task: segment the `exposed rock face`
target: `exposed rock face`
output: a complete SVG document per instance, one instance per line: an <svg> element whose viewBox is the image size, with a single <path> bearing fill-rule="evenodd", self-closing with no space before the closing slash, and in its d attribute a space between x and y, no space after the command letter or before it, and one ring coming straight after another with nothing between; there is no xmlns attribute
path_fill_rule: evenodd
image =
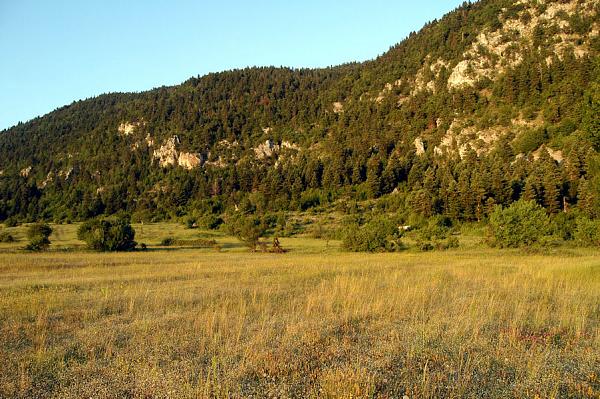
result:
<svg viewBox="0 0 600 399"><path fill-rule="evenodd" d="M70 168L62 170L60 170L57 175L65 180L68 180L71 175L73 171L73 167L70 167Z"/></svg>
<svg viewBox="0 0 600 399"><path fill-rule="evenodd" d="M562 151L558 150L554 150L549 147L543 145L534 152L532 154L534 160L538 160L541 156L544 150L545 151L546 151L550 157L559 163L562 163L564 158L563 155Z"/></svg>
<svg viewBox="0 0 600 399"><path fill-rule="evenodd" d="M456 88L464 86L473 85L481 78L488 75L486 66L484 65L484 61L480 59L481 60L464 60L458 63L454 68L448 80L448 88Z"/></svg>
<svg viewBox="0 0 600 399"><path fill-rule="evenodd" d="M206 166L208 166L216 168L224 168L227 166L227 162L223 158L222 156L219 156L216 160L212 161L208 161L203 164Z"/></svg>
<svg viewBox="0 0 600 399"><path fill-rule="evenodd" d="M383 89L378 95L375 99L375 103L380 103L384 100L388 93L390 93L395 85L395 84L390 83L386 83ZM400 82L401 81L396 81L399 82Z"/></svg>
<svg viewBox="0 0 600 399"><path fill-rule="evenodd" d="M282 141L281 145L281 149L288 149L296 151L300 151L301 147L296 144L286 141Z"/></svg>
<svg viewBox="0 0 600 399"><path fill-rule="evenodd" d="M120 134L124 136L128 136L132 134L139 127L144 125L144 122L124 122L119 125L118 130Z"/></svg>
<svg viewBox="0 0 600 399"><path fill-rule="evenodd" d="M204 160L201 154L196 154L184 152L179 152L176 147L180 142L179 137L176 135L169 138L160 148L153 150L153 157L158 160L160 166L164 168L169 166L173 166L177 165L186 169L189 170L202 166Z"/></svg>
<svg viewBox="0 0 600 399"><path fill-rule="evenodd" d="M441 141L434 149L434 153L439 156L446 154L454 154L458 153L461 158L464 158L469 150L474 150L478 156L491 150L496 142L505 134L505 131L498 127L494 127L486 129L480 130L473 126L464 126L465 122L455 119L452 123Z"/></svg>
<svg viewBox="0 0 600 399"><path fill-rule="evenodd" d="M273 141L269 139L264 142L266 143L261 144L253 149L255 153L255 158L260 159L271 157L274 153L275 152L279 150L279 146L275 145Z"/></svg>
<svg viewBox="0 0 600 399"><path fill-rule="evenodd" d="M255 155L255 159L263 159L278 155L281 151L286 150L300 151L301 148L296 144L286 141L282 141L281 144L277 144L272 140L268 139L263 143L254 148L253 148Z"/></svg>
<svg viewBox="0 0 600 399"><path fill-rule="evenodd" d="M416 150L416 154L417 156L421 156L425 154L425 146L423 141L420 137L416 137L414 141L414 145Z"/></svg>
<svg viewBox="0 0 600 399"><path fill-rule="evenodd" d="M148 133L145 139L147 146L150 147L154 146L154 140L151 136L150 133Z"/></svg>
<svg viewBox="0 0 600 399"><path fill-rule="evenodd" d="M159 160L159 165L164 168L165 167L174 165L177 159L177 152L175 146L176 141L178 141L177 136L173 136L165 142L165 144L153 151L153 157Z"/></svg>
<svg viewBox="0 0 600 399"><path fill-rule="evenodd" d="M479 34L477 38L468 50L462 56L463 60L459 61L454 67L448 80L448 88L458 88L464 86L472 86L483 78L489 78L493 80L509 67L519 65L522 61L522 55L516 50L528 46L533 46L535 42L535 30L537 26L545 25L554 27L557 31L549 48L554 54L560 58L568 51L573 51L576 57L580 58L589 53L590 43L598 26L598 22L594 23L591 33L582 35L572 34L569 20L562 19L562 16L575 14L586 15L592 15L596 2L592 0L569 0L558 2L545 2L544 8L529 4L535 0L521 0L518 4L525 4L526 8L508 17L501 16L502 26L495 31L487 30ZM547 63L552 63L552 57L548 57Z"/></svg>
<svg viewBox="0 0 600 399"><path fill-rule="evenodd" d="M29 167L23 168L20 172L20 176L24 177L28 177L32 169L32 166L27 166Z"/></svg>
<svg viewBox="0 0 600 399"><path fill-rule="evenodd" d="M239 144L237 140L231 142L227 140L223 139L217 143L219 147L223 148L224 149L231 149L239 146ZM265 129L262 130L265 131Z"/></svg>
<svg viewBox="0 0 600 399"><path fill-rule="evenodd" d="M425 65L417 72L414 82L413 87L411 92L411 96L415 95L419 92L426 90L430 92L435 93L436 91L434 78L436 80L442 70L442 68L448 67L448 63L441 59L436 60L435 62L431 62L429 56L427 56Z"/></svg>
<svg viewBox="0 0 600 399"><path fill-rule="evenodd" d="M191 170L197 167L200 167L202 163L202 160L200 156L195 154L189 153L179 153L178 160L178 165L188 170Z"/></svg>
<svg viewBox="0 0 600 399"><path fill-rule="evenodd" d="M446 85L451 89L474 85L485 77L494 80L508 68L520 64L523 58L520 50L534 45L535 28L539 25L554 27L558 32L554 35L555 40L549 44L551 51L561 59L567 51L573 51L576 57L582 57L589 53L591 41L600 31L599 22L594 22L589 33L581 35L573 33L569 21L563 18L577 13L588 16L594 13L595 2L591 0L566 0L559 2L548 2L544 6L527 4L534 0L521 0L520 3L526 5L522 11L505 16L500 14L501 27L495 30L487 29L480 33L472 44L455 63L440 58L433 60L427 55L422 68L415 74L410 97L424 91L435 92L435 82L440 76L441 71L446 68L451 71ZM374 101L381 102L394 86L401 86L402 80L386 84ZM552 63L552 56L546 62Z"/></svg>
<svg viewBox="0 0 600 399"><path fill-rule="evenodd" d="M54 180L54 173L49 171L45 179L44 179L39 186L40 188L44 188Z"/></svg>

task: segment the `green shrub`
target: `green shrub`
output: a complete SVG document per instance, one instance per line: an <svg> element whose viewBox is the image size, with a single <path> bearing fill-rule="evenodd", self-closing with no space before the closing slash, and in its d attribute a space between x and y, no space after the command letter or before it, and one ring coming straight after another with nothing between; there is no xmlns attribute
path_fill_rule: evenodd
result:
<svg viewBox="0 0 600 399"><path fill-rule="evenodd" d="M39 251L47 249L50 244L49 236L50 236L52 232L52 228L48 224L44 223L34 223L28 227L27 236L30 240L29 244L25 248L26 250L33 251Z"/></svg>
<svg viewBox="0 0 600 399"><path fill-rule="evenodd" d="M563 212L558 213L551 218L551 226L550 226L552 235L560 238L566 241L573 240L574 238L575 230L577 229L578 219L579 212L572 212L567 213Z"/></svg>
<svg viewBox="0 0 600 399"><path fill-rule="evenodd" d="M246 216L238 213L230 216L229 217L226 224L226 231L237 238L252 251L256 251L258 245L261 237L265 234L267 226L262 218L257 216Z"/></svg>
<svg viewBox="0 0 600 399"><path fill-rule="evenodd" d="M444 245L446 245L441 249L445 249L458 248L460 244L459 245L459 241L457 237L451 236L453 237L449 237L447 241Z"/></svg>
<svg viewBox="0 0 600 399"><path fill-rule="evenodd" d="M51 235L52 231L52 229L48 224L44 223L34 223L28 227L27 233L27 237L30 239L38 238L39 237L43 237L47 238Z"/></svg>
<svg viewBox="0 0 600 399"><path fill-rule="evenodd" d="M324 238L326 234L326 230L322 223L318 222L319 223L314 224L311 229L311 234L312 238L318 239L322 239Z"/></svg>
<svg viewBox="0 0 600 399"><path fill-rule="evenodd" d="M315 191L307 191L302 193L300 200L300 209L303 211L319 206L322 203L320 194Z"/></svg>
<svg viewBox="0 0 600 399"><path fill-rule="evenodd" d="M577 227L574 234L574 238L579 245L586 246L600 246L600 220L593 220L586 218L581 218L577 219Z"/></svg>
<svg viewBox="0 0 600 399"><path fill-rule="evenodd" d="M174 244L175 240L173 237L165 237L167 238L163 238L160 244L162 246L171 246Z"/></svg>
<svg viewBox="0 0 600 399"><path fill-rule="evenodd" d="M490 217L490 232L493 240L492 244L501 247L510 247L514 248L528 246L539 242L541 238L547 234L549 230L549 219L544 208L532 201L519 200L508 207L496 206Z"/></svg>
<svg viewBox="0 0 600 399"><path fill-rule="evenodd" d="M416 246L422 251L430 251L435 249L440 250L444 250L458 247L459 243L458 238L451 236L452 232L452 219L438 215L430 218L425 222L420 222L424 225L416 231Z"/></svg>
<svg viewBox="0 0 600 399"><path fill-rule="evenodd" d="M189 217L191 218L187 218L185 222L186 228L190 229L194 229L198 227L198 225L195 218Z"/></svg>
<svg viewBox="0 0 600 399"><path fill-rule="evenodd" d="M224 222L222 218L213 214L209 214L202 217L198 220L198 225L205 229L214 230L218 229Z"/></svg>
<svg viewBox="0 0 600 399"><path fill-rule="evenodd" d="M178 239L168 238L163 240L162 246L183 246L199 248L208 248L215 247L217 244L216 240L197 238L199 239Z"/></svg>
<svg viewBox="0 0 600 399"><path fill-rule="evenodd" d="M350 225L347 229L343 241L343 247L347 250L355 252L392 252L404 248L400 240L401 236L397 224L385 217L381 217L372 220L361 227L357 224Z"/></svg>
<svg viewBox="0 0 600 399"><path fill-rule="evenodd" d="M532 130L525 132L520 135L514 140L513 147L516 153L522 153L526 154L537 149L544 143L548 140L548 134L546 128L537 128L539 129Z"/></svg>
<svg viewBox="0 0 600 399"><path fill-rule="evenodd" d="M30 251L39 251L46 250L50 244L50 241L46 238L40 237L36 237L32 239L31 239L29 243L25 246L25 250Z"/></svg>
<svg viewBox="0 0 600 399"><path fill-rule="evenodd" d="M450 228L452 227L452 222L449 218L437 215L429 218L424 226L418 230L418 235L421 240L428 241L434 239L440 240L445 239L449 236L450 232Z"/></svg>
<svg viewBox="0 0 600 399"><path fill-rule="evenodd" d="M6 227L15 227L19 225L20 224L18 219L15 217L10 217L6 219L4 223Z"/></svg>
<svg viewBox="0 0 600 399"><path fill-rule="evenodd" d="M15 238L7 231L3 231L1 232L0 233L0 243L10 243L15 242Z"/></svg>
<svg viewBox="0 0 600 399"><path fill-rule="evenodd" d="M131 227L129 219L125 218L107 218L103 219L93 219L82 224L78 230L77 235L79 239L86 242L89 248L99 251L125 251L134 249L137 244L134 240L135 234L135 230Z"/></svg>

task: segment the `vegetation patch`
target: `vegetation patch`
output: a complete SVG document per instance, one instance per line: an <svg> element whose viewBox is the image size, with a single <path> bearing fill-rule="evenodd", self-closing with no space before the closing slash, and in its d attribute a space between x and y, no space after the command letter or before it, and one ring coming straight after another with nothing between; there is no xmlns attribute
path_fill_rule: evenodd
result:
<svg viewBox="0 0 600 399"><path fill-rule="evenodd" d="M49 238L52 232L52 228L48 224L44 223L34 223L28 227L27 232L27 236L29 240L29 244L25 248L26 250L31 251L40 251L45 250L49 247L50 243Z"/></svg>
<svg viewBox="0 0 600 399"><path fill-rule="evenodd" d="M492 213L490 217L490 230L492 237L492 244L501 247L515 248L518 247L525 247L539 242L548 233L550 224L545 210L534 202L530 201L518 201L507 207L497 206Z"/></svg>
<svg viewBox="0 0 600 399"><path fill-rule="evenodd" d="M134 249L137 244L134 240L135 236L135 231L131 226L128 218L118 217L113 218L105 218L93 219L83 223L79 228L76 236L81 240L86 242L89 248L98 251L128 251Z"/></svg>
<svg viewBox="0 0 600 399"><path fill-rule="evenodd" d="M361 226L355 223L347 227L345 236L343 242L343 247L348 250L354 252L391 252L398 251L404 248L400 239L401 235L398 224L388 218L382 217L378 217Z"/></svg>
<svg viewBox="0 0 600 399"><path fill-rule="evenodd" d="M12 234L6 231L0 231L0 243L11 243L16 241Z"/></svg>

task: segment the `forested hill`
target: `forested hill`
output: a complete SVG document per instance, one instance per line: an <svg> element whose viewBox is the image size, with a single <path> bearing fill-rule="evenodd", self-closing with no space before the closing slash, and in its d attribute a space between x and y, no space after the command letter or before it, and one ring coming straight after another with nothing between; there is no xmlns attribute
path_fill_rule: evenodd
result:
<svg viewBox="0 0 600 399"><path fill-rule="evenodd" d="M180 85L133 94L115 93L77 102L0 133L0 218L74 220L125 210L142 220L167 218L191 212L221 213L230 209L266 211L307 209L314 206L348 207L356 201L375 199L424 216L442 214L461 220L482 219L492 206L525 198L537 201L551 213L577 207L592 217L600 216L600 39L599 4L596 0L484 0L466 4L413 34L375 60L323 69L251 68L192 78Z"/></svg>

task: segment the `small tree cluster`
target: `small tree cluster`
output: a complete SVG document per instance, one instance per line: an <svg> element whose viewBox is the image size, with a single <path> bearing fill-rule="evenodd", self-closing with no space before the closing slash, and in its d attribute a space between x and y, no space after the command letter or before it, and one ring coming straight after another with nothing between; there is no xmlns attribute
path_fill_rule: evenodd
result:
<svg viewBox="0 0 600 399"><path fill-rule="evenodd" d="M586 218L578 218L577 221L577 227L574 233L574 237L576 242L580 245L585 246L600 246L600 220L593 220Z"/></svg>
<svg viewBox="0 0 600 399"><path fill-rule="evenodd" d="M47 249L50 244L49 236L50 236L52 232L52 228L48 224L44 223L35 223L30 225L27 231L27 236L30 241L28 245L26 246L26 250L35 251L39 251Z"/></svg>
<svg viewBox="0 0 600 399"><path fill-rule="evenodd" d="M446 250L452 248L457 248L459 245L458 239L452 236L452 219L438 215L430 218L425 225L416 231L416 243L418 248L423 251L438 250Z"/></svg>
<svg viewBox="0 0 600 399"><path fill-rule="evenodd" d="M80 240L85 241L90 249L101 251L126 251L134 249L137 244L134 240L135 235L135 231L130 224L129 219L125 218L108 218L104 219L92 219L82 224L78 230L77 236Z"/></svg>
<svg viewBox="0 0 600 399"><path fill-rule="evenodd" d="M400 240L400 233L397 224L387 218L381 217L372 220L362 226L354 224L349 227L343 240L343 247L349 251L358 252L391 252L396 251L402 248Z"/></svg>
<svg viewBox="0 0 600 399"><path fill-rule="evenodd" d="M503 247L515 248L529 246L538 242L548 233L550 224L546 211L539 205L532 201L519 200L508 207L496 206L491 214L490 219L489 228L493 239L492 244Z"/></svg>

